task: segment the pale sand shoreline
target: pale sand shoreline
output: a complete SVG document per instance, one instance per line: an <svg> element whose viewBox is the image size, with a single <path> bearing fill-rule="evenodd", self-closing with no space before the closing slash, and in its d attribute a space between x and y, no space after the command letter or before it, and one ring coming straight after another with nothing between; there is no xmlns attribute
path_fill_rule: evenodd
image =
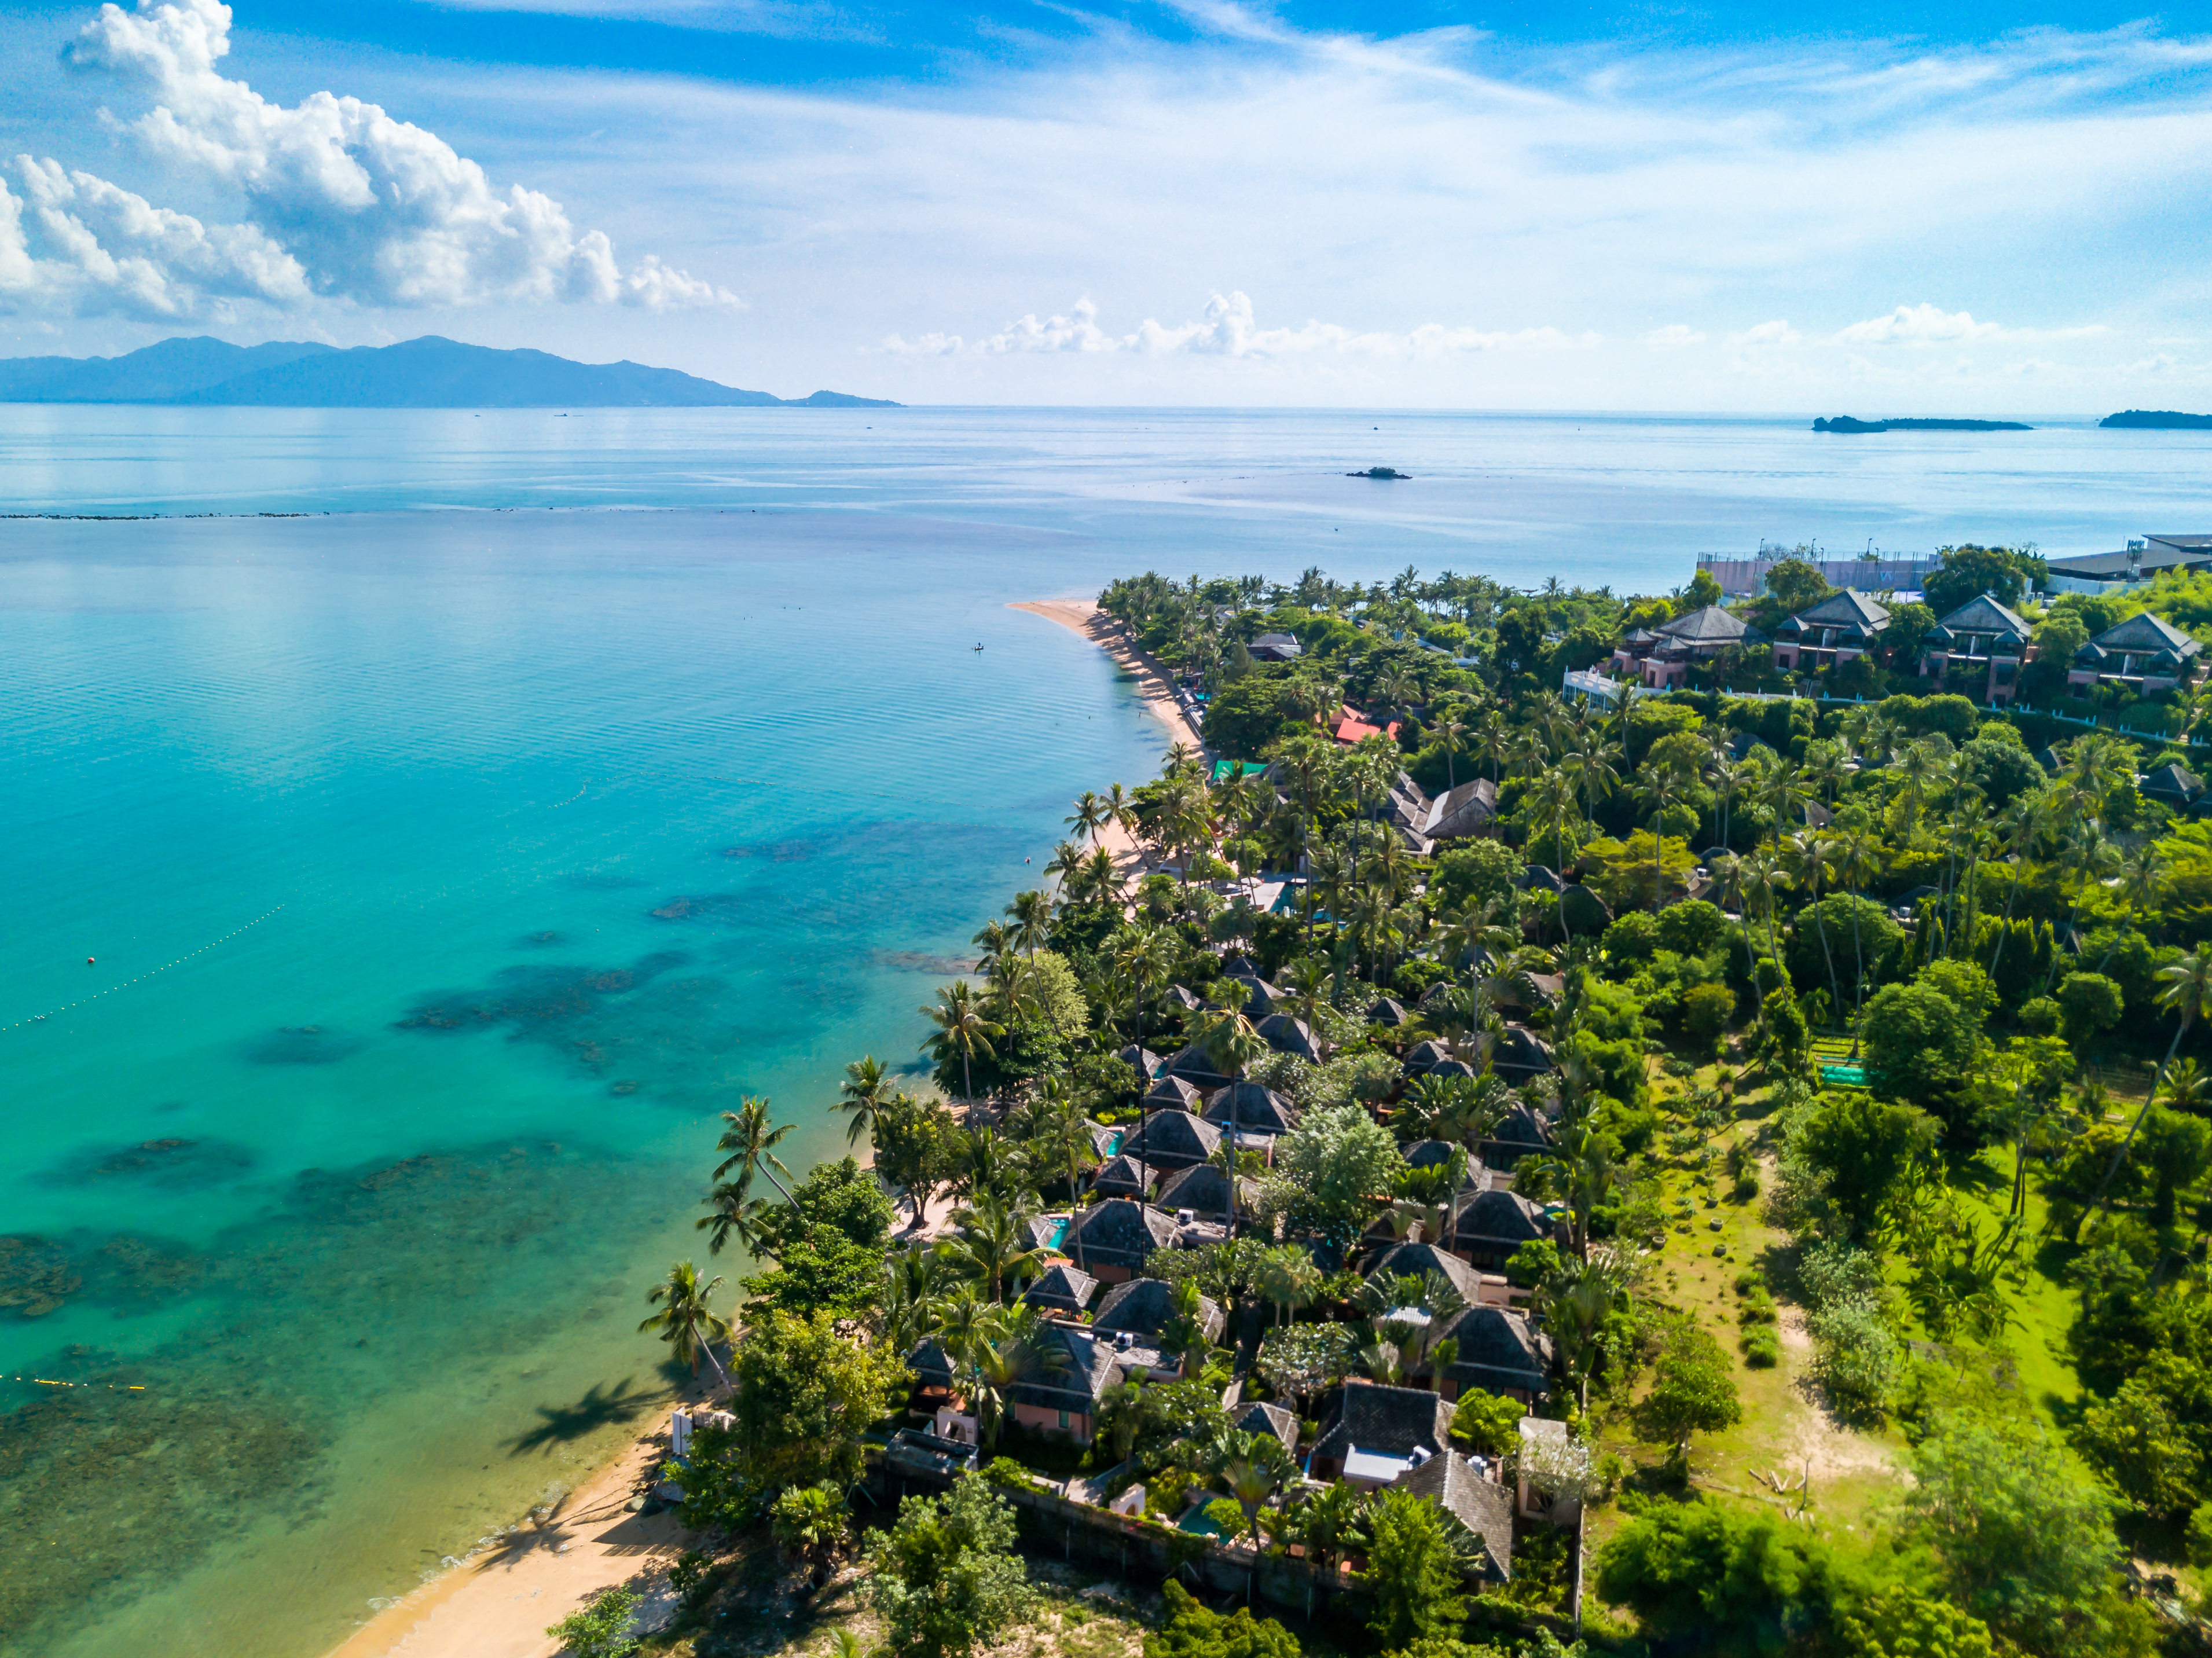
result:
<svg viewBox="0 0 2212 1658"><path fill-rule="evenodd" d="M1018 602L1008 607L1038 615L1091 641L1140 681L1140 695L1148 709L1165 724L1174 738L1197 753L1204 752L1204 744L1183 714L1164 676L1150 659L1129 644L1117 629L1103 617L1096 603L1084 599Z"/></svg>
<svg viewBox="0 0 2212 1658"><path fill-rule="evenodd" d="M657 1412L649 1431L581 1485L549 1521L533 1529L526 1527L377 1613L327 1658L550 1658L562 1649L544 1632L601 1589L638 1579L651 1606L668 1602L665 1570L695 1540L669 1511L646 1517L627 1507L665 1455L666 1411L701 1395L696 1388Z"/></svg>
<svg viewBox="0 0 2212 1658"><path fill-rule="evenodd" d="M543 1632L602 1589L642 1578L665 1594L665 1569L696 1540L669 1511L647 1518L627 1507L665 1453L665 1413L657 1413L649 1430L620 1456L592 1474L544 1527L517 1533L378 1612L326 1658L551 1658L562 1649ZM1091 641L1139 679L1143 703L1177 741L1200 753L1203 746L1158 670L1099 619L1094 602L1067 600L1018 603L1010 607L1036 614ZM1132 836L1120 824L1109 824L1097 835L1131 883L1148 867ZM937 1236L949 1229L952 1201L941 1197L917 1226L909 1224L900 1235L906 1239Z"/></svg>

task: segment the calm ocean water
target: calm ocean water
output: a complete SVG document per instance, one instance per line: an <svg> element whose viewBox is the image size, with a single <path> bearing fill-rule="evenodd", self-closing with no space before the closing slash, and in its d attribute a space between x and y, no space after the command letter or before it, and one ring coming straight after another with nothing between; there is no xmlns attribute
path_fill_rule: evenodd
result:
<svg viewBox="0 0 2212 1658"><path fill-rule="evenodd" d="M307 1655L633 1432L663 1376L637 1322L644 1286L684 1253L719 1110L761 1092L800 1127L801 1163L838 1143L826 1106L841 1066L866 1050L909 1063L936 967L1040 866L1076 791L1151 774L1164 739L1100 654L1006 601L1082 592L1130 568L1376 577L1414 565L1664 590L1687 580L1692 554L1775 539L1915 550L1966 537L2097 550L2132 534L2212 528L2207 437L2087 430L1900 440L1814 438L1800 422L1115 411L729 411L455 414L0 408L0 511L162 515L155 520L0 522L0 792L12 904L0 944L0 1653ZM1380 461L1417 475L1392 486L1340 476Z"/></svg>

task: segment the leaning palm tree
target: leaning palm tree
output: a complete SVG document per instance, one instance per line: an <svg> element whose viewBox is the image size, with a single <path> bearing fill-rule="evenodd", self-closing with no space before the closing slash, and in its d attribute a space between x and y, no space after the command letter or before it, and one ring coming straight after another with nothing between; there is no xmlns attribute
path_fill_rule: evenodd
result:
<svg viewBox="0 0 2212 1658"><path fill-rule="evenodd" d="M2208 1000L2212 1000L2212 950L2201 946L2195 951L2159 969L2156 976L2166 981L2157 993L2157 1004L2178 1016L2177 1029L2154 1074L2144 1101L2100 1181L2095 1200L2100 1211L2106 1206L2106 1189L2124 1160L2160 1091L2166 1073L2184 1036L2205 1010Z"/></svg>
<svg viewBox="0 0 2212 1658"><path fill-rule="evenodd" d="M973 1098L972 1061L978 1054L988 1060L996 1057L991 1039L1004 1035L1003 1028L986 1017L971 987L963 980L939 990L938 1003L920 1009L939 1027L922 1046L940 1064L957 1054L961 1058L964 1098Z"/></svg>
<svg viewBox="0 0 2212 1658"><path fill-rule="evenodd" d="M710 1212L696 1219L695 1228L708 1232L709 1254L718 1254L733 1239L749 1253L758 1249L762 1224L772 1207L766 1199L749 1196L747 1185L740 1182L717 1182L704 1202L709 1206Z"/></svg>
<svg viewBox="0 0 2212 1658"><path fill-rule="evenodd" d="M641 1322L638 1331L656 1333L669 1345L675 1357L696 1376L702 1355L713 1365L725 1386L729 1378L714 1351L714 1344L728 1340L732 1328L729 1321L712 1312L708 1302L724 1280L719 1275L702 1284L692 1262L674 1263L665 1281L649 1291L647 1299L660 1309Z"/></svg>
<svg viewBox="0 0 2212 1658"><path fill-rule="evenodd" d="M738 1111L720 1114L727 1126L714 1149L730 1154L713 1172L719 1181L733 1168L742 1170L734 1184L742 1188L748 1187L755 1174L763 1174L794 1208L797 1200L777 1176L791 1173L773 1150L792 1132L792 1125L773 1126L766 1097L744 1096Z"/></svg>
<svg viewBox="0 0 2212 1658"><path fill-rule="evenodd" d="M1075 799L1075 811L1064 821L1074 832L1077 839L1096 839L1100 830L1111 820L1112 810L1108 801L1091 791L1085 790Z"/></svg>
<svg viewBox="0 0 2212 1658"><path fill-rule="evenodd" d="M871 1055L847 1065L836 1108L848 1114L848 1145L856 1145L864 1134L872 1132L878 1114L890 1096L888 1075L880 1061Z"/></svg>

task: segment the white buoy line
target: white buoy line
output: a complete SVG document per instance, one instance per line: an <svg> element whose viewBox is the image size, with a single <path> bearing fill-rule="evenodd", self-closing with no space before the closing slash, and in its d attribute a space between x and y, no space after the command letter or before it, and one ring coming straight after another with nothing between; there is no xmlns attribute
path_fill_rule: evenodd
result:
<svg viewBox="0 0 2212 1658"><path fill-rule="evenodd" d="M287 906L282 904L185 955L125 981L44 1013L33 1015L0 1028L0 1032L11 1031L35 1023L43 1022L158 975L195 959L270 918Z"/></svg>

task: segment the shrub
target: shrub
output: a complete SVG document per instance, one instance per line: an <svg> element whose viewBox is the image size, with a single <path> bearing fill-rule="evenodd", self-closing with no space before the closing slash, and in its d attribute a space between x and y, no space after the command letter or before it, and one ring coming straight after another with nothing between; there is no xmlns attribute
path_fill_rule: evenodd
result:
<svg viewBox="0 0 2212 1658"><path fill-rule="evenodd" d="M1162 1590L1166 1614L1159 1629L1145 1636L1144 1658L1298 1658L1299 1648L1295 1638L1279 1621L1256 1618L1244 1606L1228 1615L1218 1614L1197 1601L1181 1584L1170 1578Z"/></svg>
<svg viewBox="0 0 2212 1658"><path fill-rule="evenodd" d="M572 1658L626 1658L638 1649L638 1639L625 1633L642 1596L625 1588L617 1587L602 1590L585 1606L545 1631L548 1637L558 1640Z"/></svg>
<svg viewBox="0 0 2212 1658"><path fill-rule="evenodd" d="M1762 1327L1747 1331L1741 1343L1746 1366L1751 1369L1775 1368L1780 1362L1780 1348L1778 1336L1772 1329Z"/></svg>
<svg viewBox="0 0 2212 1658"><path fill-rule="evenodd" d="M1681 1003L1684 1029L1692 1038L1705 1043L1718 1043L1735 1010L1735 993L1723 984L1696 985L1683 993Z"/></svg>

